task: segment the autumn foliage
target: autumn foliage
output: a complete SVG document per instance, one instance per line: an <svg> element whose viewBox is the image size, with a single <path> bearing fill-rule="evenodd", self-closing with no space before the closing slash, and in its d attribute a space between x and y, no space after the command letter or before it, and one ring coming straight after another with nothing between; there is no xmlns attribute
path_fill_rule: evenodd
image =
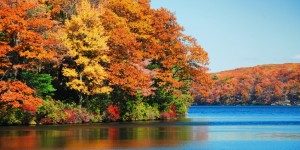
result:
<svg viewBox="0 0 300 150"><path fill-rule="evenodd" d="M109 107L108 105L107 111L108 115L108 119L109 119L114 121L119 119L120 117L120 112L118 106L114 105L115 106L111 105Z"/></svg>
<svg viewBox="0 0 300 150"><path fill-rule="evenodd" d="M50 41L47 37L47 32L51 29L54 24L49 15L44 5L34 3L33 1L15 1L1 6L0 13L0 25L1 37L0 48L1 66L4 65L0 72L6 77L8 73L13 71L16 72L20 69L26 68L27 69L40 69L41 65L46 62L51 60L55 56L55 52L50 48L49 49L48 45Z"/></svg>
<svg viewBox="0 0 300 150"><path fill-rule="evenodd" d="M101 14L100 8L95 8L86 0L82 0L81 4L76 7L78 14L72 16L70 22L68 19L65 24L64 30L61 31L65 33L61 39L63 43L68 50L69 57L65 58L70 60L62 70L64 76L70 80L65 84L72 89L79 92L80 97L81 101L83 99L82 95L92 95L111 92L111 88L103 83L107 78L107 73L105 68L100 64L109 62L109 58L106 56L109 50L106 44L107 38L104 34L104 30L100 21L99 17Z"/></svg>
<svg viewBox="0 0 300 150"><path fill-rule="evenodd" d="M213 85L207 97L198 97L198 103L204 104L229 105L295 105L299 105L300 101L300 64L282 64L280 65L265 65L247 68L243 68L211 74L211 77L213 81Z"/></svg>
<svg viewBox="0 0 300 150"><path fill-rule="evenodd" d="M2 108L11 107L13 111L26 111L38 109L37 120L43 123L59 123L68 122L73 123L74 113L84 112L80 109L88 108L93 119L101 120L108 112L107 119L114 120L143 120L160 118L160 113L172 114L170 118L185 114L193 98L198 95L207 95L208 91L207 87L212 83L207 73L208 55L202 47L198 45L195 39L183 34L184 28L177 23L175 15L164 8L152 9L149 0L53 0L0 0L0 74L1 90L0 95ZM75 103L80 106L76 111L69 108L69 103ZM53 99L62 100L62 104L48 101ZM49 109L58 110L56 115Z"/></svg>
<svg viewBox="0 0 300 150"><path fill-rule="evenodd" d="M300 64L266 65L251 68L245 68L217 73L207 74L208 54L197 42L194 38L183 34L184 28L179 25L174 14L164 8L156 9L150 8L150 0L12 0L0 0L0 124L27 124L33 121L43 124L96 122L104 120L134 120L169 119L186 113L194 98L201 104L230 105L270 105L298 105L300 92Z"/></svg>
<svg viewBox="0 0 300 150"><path fill-rule="evenodd" d="M4 81L0 81L0 105L3 104L5 104L12 107L13 108L23 108L24 110L35 111L35 109L34 108L41 105L42 101L42 99L38 98L36 98L33 96L34 92L34 90L29 87L25 84L19 81L12 82L10 81L6 82Z"/></svg>

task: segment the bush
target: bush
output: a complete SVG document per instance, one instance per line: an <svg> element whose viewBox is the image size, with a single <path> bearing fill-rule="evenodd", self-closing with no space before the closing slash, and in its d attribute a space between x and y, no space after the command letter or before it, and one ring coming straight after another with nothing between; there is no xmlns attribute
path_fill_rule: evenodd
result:
<svg viewBox="0 0 300 150"><path fill-rule="evenodd" d="M88 123L90 119L89 120L89 115L85 109L77 108L75 108L71 110L64 110L64 111L66 115L66 117L64 119L64 123Z"/></svg>
<svg viewBox="0 0 300 150"><path fill-rule="evenodd" d="M171 119L171 114L168 112L163 112L162 114L161 112L160 119Z"/></svg>
<svg viewBox="0 0 300 150"><path fill-rule="evenodd" d="M192 97L190 95L186 94L183 94L179 97L174 97L174 99L170 106L172 106L169 108L172 109L171 107L175 107L173 109L175 108L175 113L176 111L177 115L185 115L187 113L188 109L187 107L191 105L192 101Z"/></svg>
<svg viewBox="0 0 300 150"><path fill-rule="evenodd" d="M149 119L152 120L158 119L160 115L158 114L160 114L158 109L158 105L153 105L155 106L149 106L147 110L149 111Z"/></svg>
<svg viewBox="0 0 300 150"><path fill-rule="evenodd" d="M89 114L89 118L90 122L95 123L103 121L102 120L102 116L98 114Z"/></svg>
<svg viewBox="0 0 300 150"><path fill-rule="evenodd" d="M41 124L52 124L53 123L52 119L47 117L48 118L42 118L40 121Z"/></svg>
<svg viewBox="0 0 300 150"><path fill-rule="evenodd" d="M160 119L168 119L175 118L177 115L176 108L172 103L169 107L170 110L167 112L166 111L164 112L160 115Z"/></svg>
<svg viewBox="0 0 300 150"><path fill-rule="evenodd" d="M37 115L37 121L42 124L54 124L73 123L88 123L90 120L90 116L86 109L82 108L78 106L74 103L69 104L67 103L65 104L60 101L46 100L44 100L42 106L38 108Z"/></svg>
<svg viewBox="0 0 300 150"><path fill-rule="evenodd" d="M20 108L4 107L0 109L0 125L21 125L36 124L35 119L35 111L30 111L26 109L23 108L25 107Z"/></svg>
<svg viewBox="0 0 300 150"><path fill-rule="evenodd" d="M94 114L100 115L101 114L106 111L107 107L108 106L110 102L108 101L108 97L102 96L103 97L99 96L95 96L97 97L93 97L90 101L88 101L86 108L91 112Z"/></svg>
<svg viewBox="0 0 300 150"><path fill-rule="evenodd" d="M159 118L159 115L158 106L153 107L146 103L142 102L140 102L128 101L126 107L127 105L127 110L123 118L123 120L151 120Z"/></svg>
<svg viewBox="0 0 300 150"><path fill-rule="evenodd" d="M3 125L18 125L22 124L22 113L21 109L17 108L2 108L0 112L0 124Z"/></svg>
<svg viewBox="0 0 300 150"><path fill-rule="evenodd" d="M64 119L66 116L65 112L63 111L64 109L64 105L62 102L58 101L48 100L44 100L42 104L43 105L39 107L37 111L37 120L38 124L39 122L43 124L53 124L62 123Z"/></svg>
<svg viewBox="0 0 300 150"><path fill-rule="evenodd" d="M110 120L115 121L119 119L120 119L120 113L119 109L117 105L110 105L109 107L108 105L107 112L107 119Z"/></svg>
<svg viewBox="0 0 300 150"><path fill-rule="evenodd" d="M130 120L147 120L149 117L149 112L147 110L146 105L143 104L145 103L140 102L142 103L137 103L133 105L132 109L129 115Z"/></svg>

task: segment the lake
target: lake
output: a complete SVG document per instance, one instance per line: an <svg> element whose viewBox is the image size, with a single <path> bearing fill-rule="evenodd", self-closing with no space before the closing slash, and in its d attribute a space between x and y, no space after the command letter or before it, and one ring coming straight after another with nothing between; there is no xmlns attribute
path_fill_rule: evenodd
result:
<svg viewBox="0 0 300 150"><path fill-rule="evenodd" d="M239 149L247 150L258 149L272 149L295 150L300 148L300 107L268 106L191 106L186 117L176 120L161 121L109 123L71 125L35 126L18 126L0 127L0 149L6 150L11 149L173 149L193 149L216 150L222 149L226 150Z"/></svg>

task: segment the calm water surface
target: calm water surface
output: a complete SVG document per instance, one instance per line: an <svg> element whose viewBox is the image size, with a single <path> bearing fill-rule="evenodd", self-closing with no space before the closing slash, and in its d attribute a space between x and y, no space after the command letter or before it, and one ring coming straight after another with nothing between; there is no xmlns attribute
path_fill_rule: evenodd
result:
<svg viewBox="0 0 300 150"><path fill-rule="evenodd" d="M238 149L273 149L271 150L283 149L300 150L300 107L241 107L216 106L212 107L206 106L195 106L190 108L187 117L176 121L162 121L138 122L90 124L76 125L42 126L22 126L0 127L0 149L6 150L13 149L200 149L215 150L223 149L227 150Z"/></svg>

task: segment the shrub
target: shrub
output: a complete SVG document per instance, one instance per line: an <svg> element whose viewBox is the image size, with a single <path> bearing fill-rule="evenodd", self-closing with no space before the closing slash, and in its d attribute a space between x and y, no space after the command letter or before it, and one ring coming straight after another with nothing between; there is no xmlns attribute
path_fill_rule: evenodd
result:
<svg viewBox="0 0 300 150"><path fill-rule="evenodd" d="M89 111L90 112L94 113L92 114L97 114L99 115L106 111L107 107L111 102L108 100L108 96L102 95L101 96L97 95L97 96L91 98L91 100L89 100L86 107Z"/></svg>
<svg viewBox="0 0 300 150"><path fill-rule="evenodd" d="M120 120L120 112L118 106L114 105L110 105L109 107L108 105L107 112L107 119L114 121L118 120L119 118Z"/></svg>
<svg viewBox="0 0 300 150"><path fill-rule="evenodd" d="M17 108L2 108L0 112L0 124L3 125L18 125L22 124L22 113L21 109Z"/></svg>
<svg viewBox="0 0 300 150"><path fill-rule="evenodd" d="M166 111L162 113L161 112L160 119L168 119L175 118L177 115L175 106L174 106L172 103L169 107L170 110L168 111Z"/></svg>
<svg viewBox="0 0 300 150"><path fill-rule="evenodd" d="M138 103L134 105L132 111L131 109L131 114L129 115L131 120L147 120L149 117L149 112L147 110L146 105L145 107L144 103Z"/></svg>
<svg viewBox="0 0 300 150"><path fill-rule="evenodd" d="M90 119L89 120L89 115L85 109L79 108L74 108L71 110L64 110L65 114L66 112L66 117L64 119L64 123L88 123Z"/></svg>
<svg viewBox="0 0 300 150"><path fill-rule="evenodd" d="M33 107L23 108L25 107L20 108L4 107L0 109L0 125L21 125L21 124L25 125L32 124L36 124L35 119L35 111L32 111L36 109ZM27 109L31 108L30 109L30 110Z"/></svg>
<svg viewBox="0 0 300 150"><path fill-rule="evenodd" d="M139 102L129 101L126 103L127 108L126 112L123 118L123 120L151 120L159 118L159 115L158 106L153 107L146 103L142 102Z"/></svg>
<svg viewBox="0 0 300 150"><path fill-rule="evenodd" d="M170 119L171 118L171 114L168 112L163 112L162 114L161 112L160 119Z"/></svg>
<svg viewBox="0 0 300 150"><path fill-rule="evenodd" d="M64 111L66 115L66 117L64 119L65 123L75 123L75 119L74 112L71 110L64 110Z"/></svg>
<svg viewBox="0 0 300 150"><path fill-rule="evenodd" d="M174 97L174 99L170 106L170 109L176 112L176 115L184 115L186 114L188 109L187 110L187 106L190 106L192 102L192 97L188 94L182 94L182 95L178 97Z"/></svg>
<svg viewBox="0 0 300 150"><path fill-rule="evenodd" d="M42 124L54 124L73 123L88 123L90 120L90 116L86 109L82 108L78 106L74 103L64 103L60 101L46 100L45 100L42 105L42 106L38 108L37 115L37 121Z"/></svg>
<svg viewBox="0 0 300 150"><path fill-rule="evenodd" d="M149 106L149 108L147 109L149 112L149 118L147 118L151 120L158 119L160 115L158 114L160 114L158 109L158 105L153 105L155 106Z"/></svg>
<svg viewBox="0 0 300 150"><path fill-rule="evenodd" d="M39 122L43 124L52 124L63 123L64 118L66 117L66 113L64 111L64 104L60 101L48 100L44 100L42 104L43 105L39 107L37 111L37 120L38 124ZM44 118L48 118L50 119L46 119L46 122Z"/></svg>
<svg viewBox="0 0 300 150"><path fill-rule="evenodd" d="M51 118L42 118L40 122L42 124L52 124L53 122Z"/></svg>
<svg viewBox="0 0 300 150"><path fill-rule="evenodd" d="M97 123L97 122L101 122L102 120L102 116L98 114L89 114L89 118L90 122Z"/></svg>

